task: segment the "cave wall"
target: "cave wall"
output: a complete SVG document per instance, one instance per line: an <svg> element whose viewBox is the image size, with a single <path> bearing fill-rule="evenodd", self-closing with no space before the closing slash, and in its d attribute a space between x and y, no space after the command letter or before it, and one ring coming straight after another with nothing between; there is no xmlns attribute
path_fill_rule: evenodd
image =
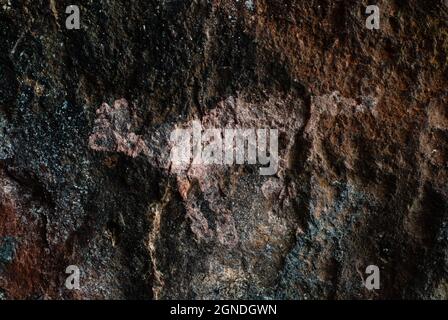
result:
<svg viewBox="0 0 448 320"><path fill-rule="evenodd" d="M448 7L441 1L375 1L381 10L381 29L369 30L365 25L367 1L221 0L77 1L81 12L81 30L65 29L65 9L72 1L0 0L0 299L240 299L446 299L448 295L448 104ZM169 165L169 137L174 128L191 126L197 120L205 128L244 127L267 127L279 130L279 169L275 175L263 177L253 165L176 167ZM381 269L381 290L367 290L363 285L366 266L373 264ZM67 265L78 265L81 271L81 289L69 291L64 285Z"/></svg>

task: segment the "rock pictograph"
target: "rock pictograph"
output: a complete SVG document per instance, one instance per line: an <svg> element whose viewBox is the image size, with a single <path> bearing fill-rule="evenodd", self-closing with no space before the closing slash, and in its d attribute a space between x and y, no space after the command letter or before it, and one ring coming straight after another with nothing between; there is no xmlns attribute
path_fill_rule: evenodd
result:
<svg viewBox="0 0 448 320"><path fill-rule="evenodd" d="M448 10L443 1L375 1L381 12L380 29L365 28L367 1L224 0L158 1L80 1L80 29L65 29L66 7L75 4L67 1L0 0L0 271L0 299L448 299ZM204 128L273 128L278 130L278 169L274 175L259 175L259 165L247 164L221 165L187 164L179 167L170 163L170 134L177 128L191 128L196 121ZM368 265L377 265L381 273L380 289L369 289L364 284ZM81 269L80 289L71 291L64 286L70 264Z"/></svg>

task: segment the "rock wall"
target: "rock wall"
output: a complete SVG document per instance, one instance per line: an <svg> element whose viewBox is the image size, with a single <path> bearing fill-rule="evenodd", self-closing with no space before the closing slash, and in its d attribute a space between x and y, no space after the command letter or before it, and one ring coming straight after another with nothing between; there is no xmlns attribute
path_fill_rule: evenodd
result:
<svg viewBox="0 0 448 320"><path fill-rule="evenodd" d="M389 299L444 299L448 298L448 8L443 1L375 1L381 11L381 29L372 31L365 27L367 1L229 0L77 1L81 12L81 30L65 29L66 7L74 1L0 0L0 291L0 299ZM207 165L176 167L170 163L170 134L175 128L190 127L196 121L204 128L277 128L279 137L277 174L261 176L256 165ZM369 291L363 284L367 265L377 265L381 271L381 289ZM68 265L77 265L81 271L79 290L68 290L64 284Z"/></svg>

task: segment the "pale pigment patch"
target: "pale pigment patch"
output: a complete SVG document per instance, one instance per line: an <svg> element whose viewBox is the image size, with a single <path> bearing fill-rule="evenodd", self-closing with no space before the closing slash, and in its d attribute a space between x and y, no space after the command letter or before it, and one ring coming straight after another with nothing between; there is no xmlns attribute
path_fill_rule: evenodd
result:
<svg viewBox="0 0 448 320"><path fill-rule="evenodd" d="M252 0L246 0L245 3L246 8L250 11L253 11L254 9L254 1Z"/></svg>
<svg viewBox="0 0 448 320"><path fill-rule="evenodd" d="M322 118L330 116L331 118L335 118L339 115L355 116L361 114L371 114L376 117L378 100L376 97L366 96L361 97L361 103L359 103L354 99L343 97L337 90L329 94L318 96L314 96L312 100L311 111L311 116L305 129L305 132L310 134L318 130L318 123Z"/></svg>
<svg viewBox="0 0 448 320"><path fill-rule="evenodd" d="M235 153L232 161L228 161L226 155L228 146L225 142L227 130L242 130L253 127L253 132L256 136L262 129L269 138L269 129L276 129L284 138L284 144L282 150L278 149L278 170L276 174L279 178L272 177L261 187L265 198L271 201L276 198L283 196L284 190L283 172L287 169L288 161L294 146L294 134L304 125L299 114L290 111L299 108L299 103L295 100L287 101L280 101L273 99L259 105L255 105L231 96L218 103L217 107L204 114L200 121L196 119L186 122L176 124L172 131L168 145L171 153L175 145L182 147L175 150L178 154L170 156L180 160L175 162L171 161L168 170L177 177L177 188L185 206L192 231L195 235L198 242L215 240L226 247L235 247L240 241L234 217L235 212L230 203L231 199L225 197L221 189L222 177L229 176L238 179L237 153ZM216 137L212 139L205 138L204 146L215 140L224 146L220 149L223 153L220 164L198 161L198 155L193 149L198 150L198 142L193 137L194 129L199 130L205 135L209 128L208 134ZM213 214L214 225L213 227L204 215L194 204L201 202L199 198L204 199ZM262 163L257 161L256 168L267 167L267 161ZM216 139L217 132L213 129L220 129L221 139ZM292 114L287 118L281 117L284 113ZM252 161L247 161L245 165L252 166L253 158ZM269 151L270 144L265 146ZM257 146L261 140L257 138Z"/></svg>
<svg viewBox="0 0 448 320"><path fill-rule="evenodd" d="M93 150L103 152L115 152L122 153L130 157L134 158L141 154L149 155L149 150L145 142L141 136L135 134L133 130L136 120L136 116L131 116L131 112L128 103L125 99L120 99L115 101L112 107L104 102L96 112L97 116L92 134L90 136L88 146Z"/></svg>
<svg viewBox="0 0 448 320"><path fill-rule="evenodd" d="M169 123L160 126L157 131L149 132L144 138L135 134L136 121L125 99L116 100L112 107L105 103L97 110L97 117L93 131L89 139L89 148L102 152L118 152L133 157L144 155L150 164L164 170L176 178L178 191L184 205L190 229L199 243L214 241L229 248L235 247L240 241L234 216L237 212L233 207L231 195L235 190L229 191L227 196L221 185L227 183L220 178L229 176L231 186L236 186L236 182L242 173L242 166L237 164L237 153L230 164L225 157L228 148L224 144L226 129L239 130L252 129L257 139L257 145L263 151L270 149L270 131L274 129L278 132L278 139L282 138L282 146L278 150L276 166L274 184L267 183L263 189L265 198L269 201L276 197L284 197L284 174L288 167L294 148L295 134L304 124L302 115L298 112L303 106L301 101L289 96L282 99L272 98L260 104L251 103L237 97L230 96L217 104L216 108L206 112L200 120L194 119L185 122ZM195 161L193 133L195 127L201 130L218 129L209 132L213 139L204 138L201 152L215 140L223 144L223 156L219 164L199 161ZM256 166L257 171L261 168L270 168L269 157L257 152L257 164L245 162L245 166ZM176 163L170 160L174 145L184 146L177 158L183 160ZM202 202L206 203L210 212L205 212L196 205ZM219 133L223 139L215 139ZM260 133L265 135L259 140ZM290 114L286 119L284 114ZM176 133L180 140L176 139Z"/></svg>

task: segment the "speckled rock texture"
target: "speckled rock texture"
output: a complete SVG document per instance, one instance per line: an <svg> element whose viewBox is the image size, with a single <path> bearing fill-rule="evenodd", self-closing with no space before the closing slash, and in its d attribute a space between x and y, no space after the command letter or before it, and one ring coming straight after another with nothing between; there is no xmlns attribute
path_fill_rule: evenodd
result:
<svg viewBox="0 0 448 320"><path fill-rule="evenodd" d="M366 1L232 0L158 0L110 1L0 0L0 299L448 299L448 8L443 1L391 0ZM257 165L173 166L170 162L170 133L176 128L191 127L195 121L205 128L276 128L279 140L278 172L270 176L260 175ZM367 265L377 265L382 273L380 290L368 290L363 284ZM365 25L365 8L374 3L381 9L380 30L369 30ZM65 29L66 5L80 5L81 30ZM81 271L79 290L69 290L64 284L68 265L77 265Z"/></svg>

